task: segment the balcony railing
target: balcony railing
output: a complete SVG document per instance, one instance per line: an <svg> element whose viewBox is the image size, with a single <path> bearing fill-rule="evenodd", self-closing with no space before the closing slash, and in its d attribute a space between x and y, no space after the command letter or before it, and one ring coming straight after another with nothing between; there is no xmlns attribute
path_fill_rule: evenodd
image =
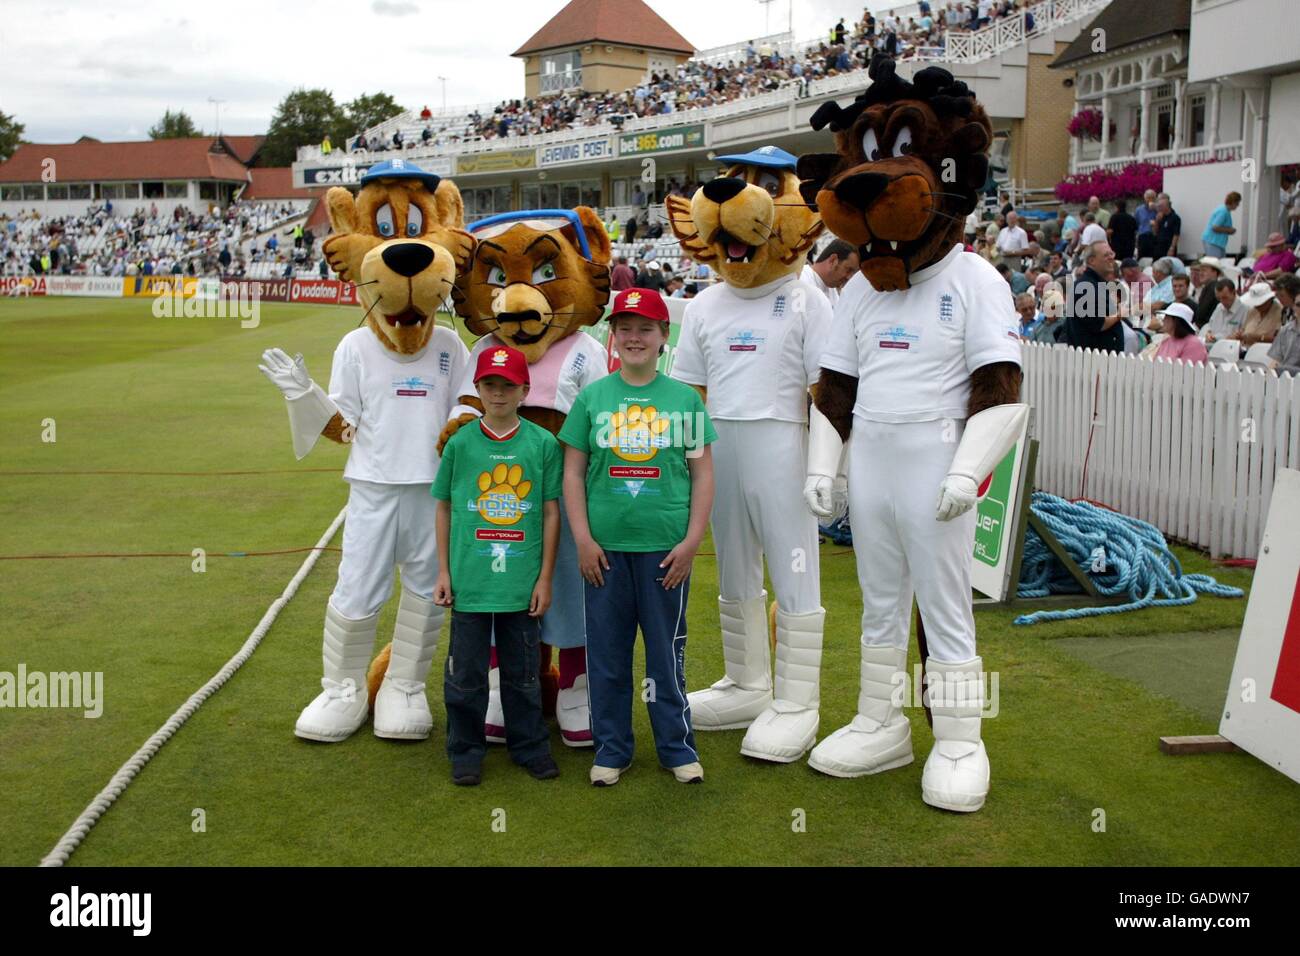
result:
<svg viewBox="0 0 1300 956"><path fill-rule="evenodd" d="M1117 170L1134 163L1149 163L1164 167L1193 165L1214 162L1235 162L1241 159L1243 147L1241 140L1216 144L1212 147L1205 145L1147 152L1139 155L1111 156L1079 161L1075 168L1075 173L1084 173L1102 169Z"/></svg>

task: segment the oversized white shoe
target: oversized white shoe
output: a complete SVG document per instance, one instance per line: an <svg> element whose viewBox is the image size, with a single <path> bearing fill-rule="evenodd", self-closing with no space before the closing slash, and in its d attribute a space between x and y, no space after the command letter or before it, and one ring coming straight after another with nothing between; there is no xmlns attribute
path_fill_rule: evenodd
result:
<svg viewBox="0 0 1300 956"><path fill-rule="evenodd" d="M301 713L295 725L295 735L301 738L321 742L338 742L348 738L363 725L369 714L366 687L366 669L373 650L378 614L362 619L348 619L327 603L322 651L324 676L321 681L322 691Z"/></svg>
<svg viewBox="0 0 1300 956"><path fill-rule="evenodd" d="M819 723L819 681L825 611L821 609L811 613L793 614L777 609L775 697L771 704L751 724L742 742L741 754L755 758L783 763L793 762L804 756L815 742Z"/></svg>
<svg viewBox="0 0 1300 956"><path fill-rule="evenodd" d="M772 703L770 650L766 621L766 591L758 597L744 601L719 600L726 676L707 689L688 694L693 729L701 731L746 729Z"/></svg>
<svg viewBox="0 0 1300 956"><path fill-rule="evenodd" d="M563 743L568 746L578 748L594 746L590 725L590 715L587 677L585 673L577 676L572 687L560 689L557 694L556 713Z"/></svg>
<svg viewBox="0 0 1300 956"><path fill-rule="evenodd" d="M500 667L494 667L489 670L488 676L489 694L484 729L487 743L506 744L506 733L504 713L500 689Z"/></svg>
<svg viewBox="0 0 1300 956"><path fill-rule="evenodd" d="M424 740L431 734L433 720L426 696L426 680L437 645L444 617L444 610L433 602L422 598L403 588L401 592L388 669L376 696L374 712L374 732L376 736L389 739Z"/></svg>
<svg viewBox="0 0 1300 956"><path fill-rule="evenodd" d="M853 778L881 772L910 764L913 760L910 725L901 708L905 684L897 675L905 675L907 649L861 644L860 683L858 714L849 725L842 727L821 741L813 750L809 759L809 767L834 777Z"/></svg>
<svg viewBox="0 0 1300 956"><path fill-rule="evenodd" d="M924 802L935 807L957 812L975 812L983 806L990 787L990 766L986 750L981 738L981 717L984 700L982 658L977 657L963 663L945 663L929 658L926 664L930 708L932 716L935 744L923 768L922 795Z"/></svg>
<svg viewBox="0 0 1300 956"><path fill-rule="evenodd" d="M388 739L405 739L420 740L427 739L431 733L433 720L427 699L425 683L395 678L389 673L384 679L376 695L374 714L374 732L376 736Z"/></svg>
<svg viewBox="0 0 1300 956"><path fill-rule="evenodd" d="M323 691L302 711L295 725L295 735L301 738L321 742L339 742L348 738L365 723L369 713L366 691L350 679L342 683L322 677Z"/></svg>

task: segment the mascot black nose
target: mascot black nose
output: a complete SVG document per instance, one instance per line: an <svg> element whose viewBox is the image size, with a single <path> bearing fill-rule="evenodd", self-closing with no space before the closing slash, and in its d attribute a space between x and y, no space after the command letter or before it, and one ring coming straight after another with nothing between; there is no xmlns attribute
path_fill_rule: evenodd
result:
<svg viewBox="0 0 1300 956"><path fill-rule="evenodd" d="M836 185L834 192L837 198L859 209L864 209L879 195L886 189L890 181L889 176L877 173L865 172L848 176Z"/></svg>
<svg viewBox="0 0 1300 956"><path fill-rule="evenodd" d="M705 184L702 188L706 198L718 204L724 203L738 194L745 188L746 184L742 179L726 177L719 177Z"/></svg>
<svg viewBox="0 0 1300 956"><path fill-rule="evenodd" d="M433 248L423 243L403 242L388 245L381 254L383 261L391 270L407 278L413 277L428 267L434 258Z"/></svg>

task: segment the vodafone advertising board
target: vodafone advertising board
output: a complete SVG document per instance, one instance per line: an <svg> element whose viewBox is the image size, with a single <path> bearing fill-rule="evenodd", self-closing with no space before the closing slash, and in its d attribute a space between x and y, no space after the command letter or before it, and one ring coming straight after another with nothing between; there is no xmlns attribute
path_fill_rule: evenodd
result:
<svg viewBox="0 0 1300 956"><path fill-rule="evenodd" d="M341 282L334 280L325 279L313 280L302 280L294 279L291 286L289 300L295 302L336 304L339 298Z"/></svg>

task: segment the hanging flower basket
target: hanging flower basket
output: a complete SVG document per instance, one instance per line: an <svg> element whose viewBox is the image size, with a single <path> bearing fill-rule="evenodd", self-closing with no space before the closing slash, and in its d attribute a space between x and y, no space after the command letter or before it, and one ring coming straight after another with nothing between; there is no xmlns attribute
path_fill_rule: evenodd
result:
<svg viewBox="0 0 1300 956"><path fill-rule="evenodd" d="M1100 140L1102 133L1102 112L1095 109L1085 109L1074 115L1070 120L1067 126L1068 134L1077 139Z"/></svg>

